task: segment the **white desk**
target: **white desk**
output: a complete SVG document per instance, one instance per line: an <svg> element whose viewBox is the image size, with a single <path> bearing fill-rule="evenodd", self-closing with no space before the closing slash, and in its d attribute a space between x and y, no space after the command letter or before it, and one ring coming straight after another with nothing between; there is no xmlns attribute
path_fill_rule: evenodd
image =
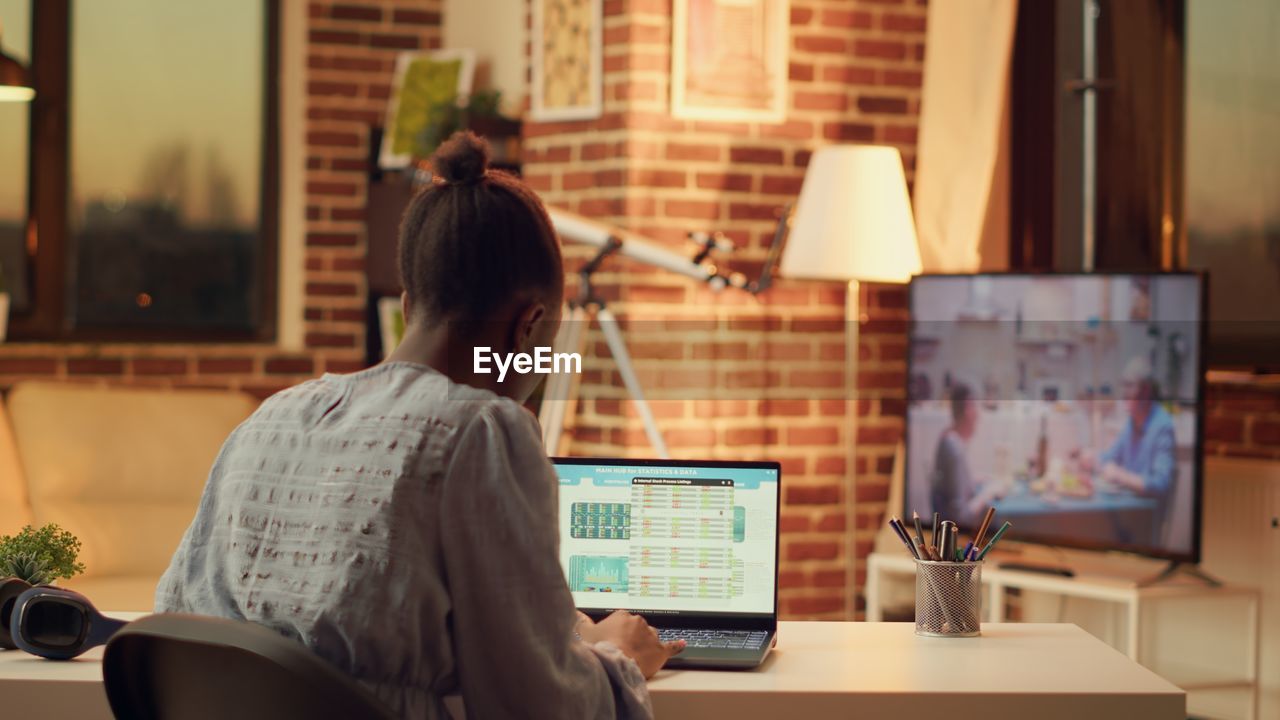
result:
<svg viewBox="0 0 1280 720"><path fill-rule="evenodd" d="M984 623L1005 621L1005 594L1010 588L1104 601L1124 607L1126 617L1123 649L1131 659L1158 672L1192 694L1190 711L1198 715L1220 716L1212 702L1200 708L1204 701L1212 701L1212 693L1224 691L1248 692L1246 718L1259 719L1260 688L1259 657L1260 650L1261 596L1257 589L1237 586L1210 587L1198 581L1187 582L1180 578L1154 586L1138 586L1132 578L1099 574L1098 568L1083 567L1081 575L1070 577L1003 569L991 562L982 571L982 582L987 591L984 601ZM1168 645L1184 652L1188 642L1172 643L1176 635L1188 633L1188 627L1160 625L1151 620L1159 606L1177 603L1212 602L1213 635L1218 639L1232 638L1230 647L1244 649L1239 658L1212 655L1207 651L1190 660L1178 653L1160 653L1161 646ZM867 560L867 621L876 622L882 618L884 586L894 577L914 586L915 563L903 553L872 553ZM1210 693L1207 698L1198 697L1197 693ZM1193 610L1201 606L1188 605Z"/></svg>
<svg viewBox="0 0 1280 720"><path fill-rule="evenodd" d="M658 719L732 717L736 720L788 717L945 717L951 720L1033 717L1037 720L1132 718L1182 720L1185 716L1185 693L1073 625L1031 624L984 624L982 638L942 639L915 637L912 624L782 622L778 646L763 666L753 672L663 671L649 683ZM7 716L18 718L75 717L91 720L111 718L101 683L100 649L71 663L52 663L11 651L0 652L0 692Z"/></svg>

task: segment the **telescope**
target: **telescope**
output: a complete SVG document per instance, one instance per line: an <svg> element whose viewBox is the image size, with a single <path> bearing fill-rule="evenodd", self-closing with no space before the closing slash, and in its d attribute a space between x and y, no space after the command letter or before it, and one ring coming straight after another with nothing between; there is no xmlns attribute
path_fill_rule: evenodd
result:
<svg viewBox="0 0 1280 720"><path fill-rule="evenodd" d="M732 252L733 244L718 233L691 232L688 236L700 246L695 255L688 257L657 244L639 234L604 224L558 208L547 209L560 240L597 248L597 254L579 270L581 281L578 298L568 302L569 310L555 342L555 352L575 351L580 355L585 351L587 326L593 317L598 323L621 378L637 410L647 436L658 458L669 458L667 447L635 373L616 317L610 312L604 299L594 293L591 278L606 258L615 255L660 268L705 284L717 291L730 287L756 294L768 288L779 258L790 212L790 205L784 211L759 278L753 281L741 273L722 274L710 258L714 251ZM539 416L543 432L544 449L551 456L563 454L560 447L567 418L572 416L576 401L577 375L553 374L548 379Z"/></svg>
<svg viewBox="0 0 1280 720"><path fill-rule="evenodd" d="M692 232L688 235L701 247L694 257L688 257L662 246L639 234L599 222L558 208L548 207L548 212L556 231L564 242L571 242L598 248L605 255L614 254L669 271L706 284L716 291L729 287L757 294L769 286L779 253L785 222L781 222L759 279L752 281L741 273L722 274L719 269L709 258L713 251L733 252L734 244L719 233Z"/></svg>

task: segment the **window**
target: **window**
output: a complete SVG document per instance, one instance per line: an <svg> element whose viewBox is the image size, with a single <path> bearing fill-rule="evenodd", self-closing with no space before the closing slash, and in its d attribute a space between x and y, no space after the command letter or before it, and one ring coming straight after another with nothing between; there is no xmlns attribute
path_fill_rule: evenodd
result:
<svg viewBox="0 0 1280 720"><path fill-rule="evenodd" d="M1211 339L1225 363L1280 367L1280 222L1280 135L1280 5L1273 0L1235 0L1226 3L1188 0L1186 63L1186 208L1187 238L1184 261L1188 266L1210 270Z"/></svg>
<svg viewBox="0 0 1280 720"><path fill-rule="evenodd" d="M269 339L274 336L276 237L276 131L275 88L277 3L258 0L40 0L35 3L0 0L0 12L29 9L32 17L31 69L38 99L30 105L30 146L37 161L30 163L28 216L34 229L25 237L27 296L15 309L12 332L16 339L227 341ZM0 115L0 137L27 136L25 128ZM0 224L12 200L0 194ZM6 163L6 150L0 144L0 163Z"/></svg>
<svg viewBox="0 0 1280 720"><path fill-rule="evenodd" d="M26 261L25 239L26 235L28 199L27 175L28 161L29 107L26 103L0 102L0 178L5 178L0 184L0 273L4 274L5 286L10 295L13 312L25 312L29 306L29 296L24 269ZM25 64L30 62L30 0L0 0L0 21L2 28L0 35L0 48L11 57Z"/></svg>
<svg viewBox="0 0 1280 720"><path fill-rule="evenodd" d="M1280 136L1274 130L1280 109L1280 5L1273 0L1144 0L1020 0L1012 69L1011 258L1016 269L1080 270L1084 235L1082 180L1085 149L1080 85L1087 7L1096 6L1097 110L1097 198L1093 226L1096 242L1096 270L1208 270L1210 295L1207 358L1211 366L1280 370L1280 204Z"/></svg>
<svg viewBox="0 0 1280 720"><path fill-rule="evenodd" d="M1085 260L1086 236L1094 239L1093 269L1127 271L1172 268L1172 242L1181 229L1181 132L1183 0L1051 0L1020 0L1011 71L1011 259L1017 269L1080 271L1090 266ZM1092 96L1096 109L1096 132L1092 133L1095 203L1090 207L1085 189L1089 170L1085 162L1088 131L1086 99ZM1091 54L1097 64L1091 90L1085 80L1085 57Z"/></svg>

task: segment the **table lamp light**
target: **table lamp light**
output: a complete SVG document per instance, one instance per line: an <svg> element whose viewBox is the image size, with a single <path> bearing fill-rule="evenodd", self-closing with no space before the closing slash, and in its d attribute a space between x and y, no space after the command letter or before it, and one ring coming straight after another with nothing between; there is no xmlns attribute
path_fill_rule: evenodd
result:
<svg viewBox="0 0 1280 720"><path fill-rule="evenodd" d="M2 42L2 27L0 27L0 102L7 101L29 101L34 98L35 92L31 85L26 67L15 59L4 52Z"/></svg>
<svg viewBox="0 0 1280 720"><path fill-rule="evenodd" d="M800 279L836 280L848 283L846 303L846 385L856 401L859 326L861 321L859 302L859 282L905 282L922 269L908 192L900 154L894 147L861 145L835 145L816 150L809 163L791 223L780 267L781 276ZM849 569L847 593L851 608L856 607L856 494L851 481L846 499ZM847 459L850 479L856 477L857 402L849 408L850 434Z"/></svg>

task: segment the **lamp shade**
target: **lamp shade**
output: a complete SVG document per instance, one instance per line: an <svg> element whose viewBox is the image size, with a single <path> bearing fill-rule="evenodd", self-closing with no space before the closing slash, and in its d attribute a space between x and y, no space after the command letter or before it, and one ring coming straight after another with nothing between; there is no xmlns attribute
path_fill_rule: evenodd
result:
<svg viewBox="0 0 1280 720"><path fill-rule="evenodd" d="M0 102L9 101L30 101L35 96L35 91L31 86L27 69L23 64L4 52L2 43L0 46Z"/></svg>
<svg viewBox="0 0 1280 720"><path fill-rule="evenodd" d="M895 147L864 145L837 145L819 148L810 159L779 269L784 276L796 278L875 282L904 282L922 269L901 156Z"/></svg>

